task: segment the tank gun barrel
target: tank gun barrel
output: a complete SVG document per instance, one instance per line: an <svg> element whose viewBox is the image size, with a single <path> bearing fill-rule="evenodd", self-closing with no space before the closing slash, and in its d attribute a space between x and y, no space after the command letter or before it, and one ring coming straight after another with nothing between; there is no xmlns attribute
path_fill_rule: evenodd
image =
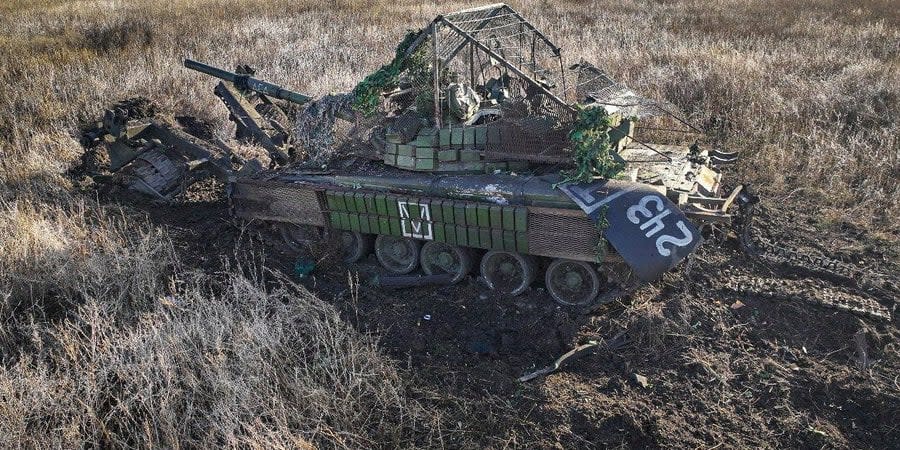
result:
<svg viewBox="0 0 900 450"><path fill-rule="evenodd" d="M193 60L185 59L184 66L189 69L193 70L227 81L234 83L239 89L244 89L248 90L301 105L307 103L313 98L284 88L277 85L254 78L246 74L240 74L231 72Z"/></svg>

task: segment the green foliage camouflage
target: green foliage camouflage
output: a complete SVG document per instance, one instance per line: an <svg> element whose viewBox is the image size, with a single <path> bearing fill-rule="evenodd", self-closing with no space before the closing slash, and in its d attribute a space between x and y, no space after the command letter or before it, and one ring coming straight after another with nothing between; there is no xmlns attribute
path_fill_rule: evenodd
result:
<svg viewBox="0 0 900 450"><path fill-rule="evenodd" d="M564 179L562 183L574 182L583 183L589 182L596 178L613 178L624 169L624 164L614 158L609 136L609 132L611 127L609 115L602 107L579 107L577 119L569 135L574 156L575 167L573 170L564 172Z"/></svg>
<svg viewBox="0 0 900 450"><path fill-rule="evenodd" d="M369 75L353 89L354 100L352 106L354 110L368 117L374 114L379 106L382 93L397 88L401 74L405 70L415 71L414 76L421 72L428 70L422 50L415 52L407 58L405 54L420 33L416 31L409 31L396 49L394 59L388 64L383 66Z"/></svg>
<svg viewBox="0 0 900 450"><path fill-rule="evenodd" d="M569 135L574 156L575 169L563 173L564 177L562 183L587 183L596 178L615 178L624 168L624 164L614 158L610 141L609 133L611 126L609 115L602 107L579 107L577 118ZM607 207L603 207L598 216L596 225L600 238L595 248L595 255L597 263L602 263L606 257L608 245L604 234L609 225L606 216Z"/></svg>
<svg viewBox="0 0 900 450"><path fill-rule="evenodd" d="M595 248L595 257L597 263L603 263L607 255L608 243L604 236L605 232L609 226L606 214L609 206L603 206L600 210L595 224L600 236L600 238Z"/></svg>

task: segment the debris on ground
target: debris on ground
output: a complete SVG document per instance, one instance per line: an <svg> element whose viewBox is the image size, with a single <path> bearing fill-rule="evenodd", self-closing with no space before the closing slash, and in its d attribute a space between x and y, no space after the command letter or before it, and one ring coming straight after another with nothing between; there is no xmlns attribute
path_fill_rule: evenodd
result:
<svg viewBox="0 0 900 450"><path fill-rule="evenodd" d="M639 386L643 388L647 388L651 386L650 385L648 378L645 376L635 373L636 374L632 374L632 378L635 383Z"/></svg>
<svg viewBox="0 0 900 450"><path fill-rule="evenodd" d="M589 341L588 343L580 345L568 351L555 360L553 364L539 370L528 373L518 378L518 381L523 382L532 380L541 376L545 376L559 369L567 360L581 356L588 350L595 349L604 349L613 351L623 347L627 342L625 332L621 332L608 341Z"/></svg>

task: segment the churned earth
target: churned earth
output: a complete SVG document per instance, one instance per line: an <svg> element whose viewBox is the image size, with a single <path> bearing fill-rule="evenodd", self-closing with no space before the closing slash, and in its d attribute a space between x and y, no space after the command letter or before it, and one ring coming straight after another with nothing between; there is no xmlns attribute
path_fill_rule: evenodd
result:
<svg viewBox="0 0 900 450"><path fill-rule="evenodd" d="M900 367L896 307L898 246L859 229L827 230L798 205L774 205L765 200L754 226L786 246L817 250L887 276L890 282L878 289L861 288L852 280L820 275L795 267L762 265L743 253L734 235L706 241L691 262L629 296L586 316L555 305L538 281L522 296L510 298L490 292L474 273L458 285L387 290L376 286L383 273L373 255L352 266L333 261L326 246L300 255L288 250L272 225L242 222L230 217L221 184L210 180L196 185L176 203L162 204L101 184L100 199L141 211L150 221L169 230L184 265L215 272L230 261L251 257L303 284L319 297L334 304L354 327L373 336L411 382L416 398L447 413L441 440L447 445L476 443L491 446L586 447L706 447L720 442L730 447L895 447L900 445L900 432L895 419L900 413ZM878 303L891 313L891 320L861 316L818 305L817 296L829 289ZM576 345L614 338L614 345L589 348L566 360L558 371L525 383L517 378L548 365ZM299 278L294 268L298 259L319 261L314 272Z"/></svg>

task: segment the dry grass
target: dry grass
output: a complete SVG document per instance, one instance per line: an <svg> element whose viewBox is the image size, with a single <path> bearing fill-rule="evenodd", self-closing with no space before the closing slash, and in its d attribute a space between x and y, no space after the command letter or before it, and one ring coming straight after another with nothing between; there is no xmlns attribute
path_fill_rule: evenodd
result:
<svg viewBox="0 0 900 450"><path fill-rule="evenodd" d="M272 293L237 273L216 277L184 273L165 234L118 210L107 210L73 192L64 172L81 153L74 132L116 99L142 95L154 99L166 114L192 114L212 122L220 138L232 132L207 79L180 66L181 58L189 57L225 67L247 62L266 79L315 95L351 89L353 83L390 56L403 32L466 3L421 4L413 1L337 1L325 8L313 0L165 0L118 1L8 0L0 3L0 218L0 349L0 434L3 446L68 447L91 445L303 447L311 443L329 446L409 445L434 443L425 429L437 416L405 397L403 380L369 340L342 323L334 312L310 294L284 283ZM568 51L569 60L590 59L638 90L673 102L710 131L720 145L745 152L739 178L756 181L770 199L812 202L827 222L848 222L875 230L895 231L900 205L900 14L891 0L808 0L795 2L734 0L673 2L525 0L512 3Z"/></svg>
<svg viewBox="0 0 900 450"><path fill-rule="evenodd" d="M404 386L397 373L379 354L371 341L349 330L333 310L307 292L283 290L268 293L246 279L232 278L220 283L189 277L178 292L125 327L106 301L92 298L68 312L69 318L51 327L32 324L35 350L0 368L0 394L4 399L0 415L0 442L7 448L19 446L65 448L100 446L157 448L198 447L308 448L317 445L359 448L379 444L395 446L410 445L414 437L426 437L423 408L405 398Z"/></svg>
<svg viewBox="0 0 900 450"><path fill-rule="evenodd" d="M181 271L172 246L163 232L128 222L122 214L80 201L69 208L38 206L26 203L4 204L0 220L0 264L7 269L0 273L0 308L3 363L0 376L0 446L71 448L84 446L149 447L208 447L307 448L312 446L365 447L378 443L401 446L429 438L424 426L437 417L406 397L405 384L371 339L356 332L341 320L334 309L303 289L283 280L272 290L239 274L261 271L234 270L215 276Z"/></svg>

